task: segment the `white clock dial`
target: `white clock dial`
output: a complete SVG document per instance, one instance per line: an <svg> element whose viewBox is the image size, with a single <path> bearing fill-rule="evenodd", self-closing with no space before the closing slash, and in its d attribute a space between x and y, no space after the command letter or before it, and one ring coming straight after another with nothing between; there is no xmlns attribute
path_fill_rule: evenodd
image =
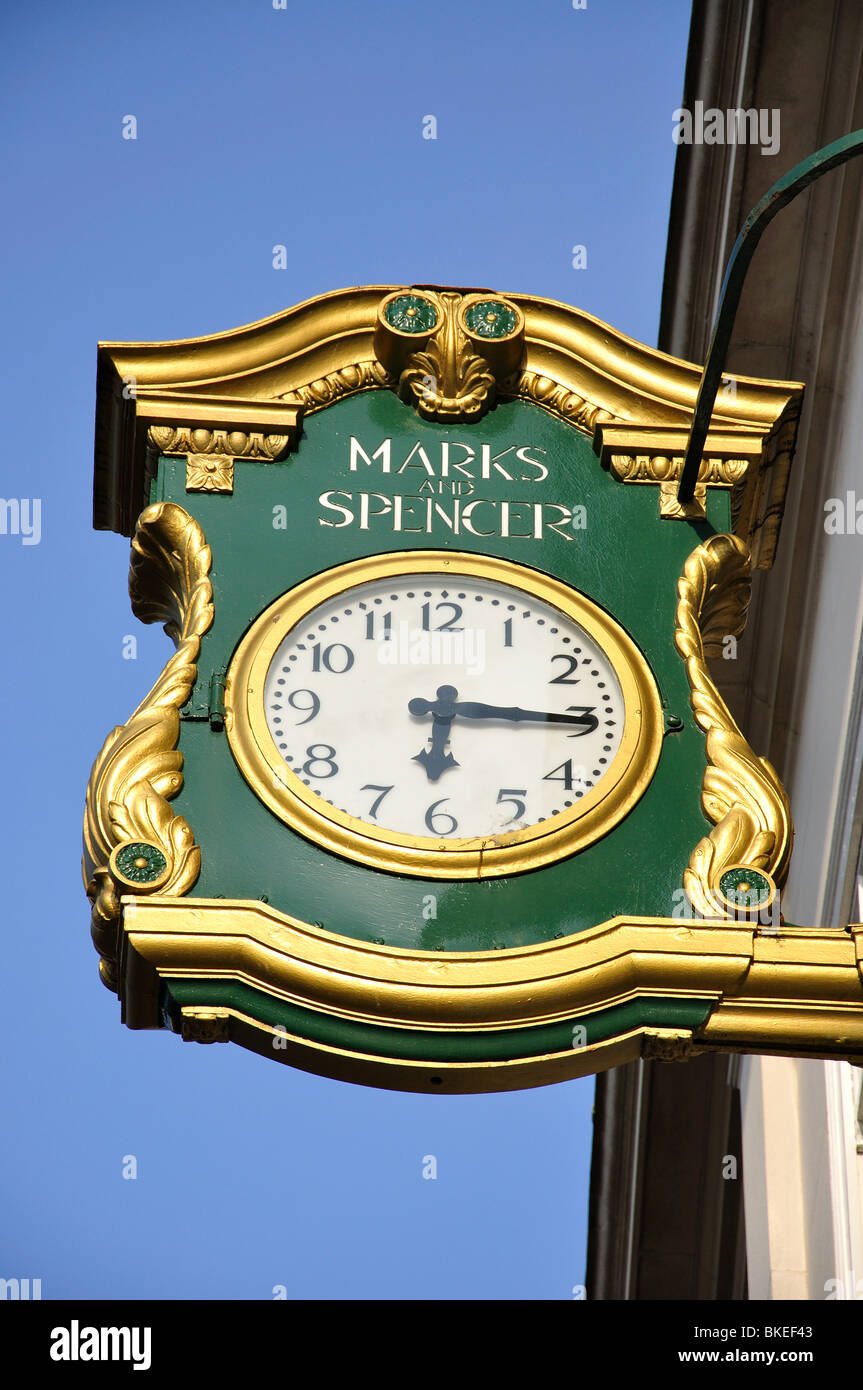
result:
<svg viewBox="0 0 863 1390"><path fill-rule="evenodd" d="M517 586L468 574L431 572L380 578L355 585L309 609L281 640L269 665L264 688L265 720L281 760L321 802L374 827L429 841L507 835L572 810L602 782L620 746L625 724L624 698L614 668L595 639L556 606Z"/></svg>

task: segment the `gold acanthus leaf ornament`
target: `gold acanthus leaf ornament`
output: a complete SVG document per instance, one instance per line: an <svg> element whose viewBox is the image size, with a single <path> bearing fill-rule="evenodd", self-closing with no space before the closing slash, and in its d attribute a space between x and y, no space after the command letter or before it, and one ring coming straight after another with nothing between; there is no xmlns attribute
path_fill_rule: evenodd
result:
<svg viewBox="0 0 863 1390"><path fill-rule="evenodd" d="M787 876L793 839L789 800L775 770L767 760L756 755L740 731L710 675L706 657L720 654L724 638L739 636L745 624L751 585L750 555L747 546L734 535L719 534L702 544L688 557L678 584L675 643L685 662L695 719L706 735L707 766L702 785L702 808L715 828L695 846L683 876L683 885L695 910L704 917L728 916L718 887L722 874L732 865L746 865L770 874L780 889Z"/></svg>
<svg viewBox="0 0 863 1390"><path fill-rule="evenodd" d="M443 326L429 340L426 349L411 354L399 379L399 392L405 398L412 399L420 415L433 420L473 419L483 415L493 400L496 383L495 376L488 361L474 352L458 321L458 311L462 296L451 293L443 293L437 297L443 312Z"/></svg>
<svg viewBox="0 0 863 1390"><path fill-rule="evenodd" d="M213 621L211 553L199 523L178 504L163 501L142 511L132 543L129 589L133 612L143 623L162 622L177 648L146 697L123 726L116 727L108 736L92 768L86 795L82 870L87 893L92 903L92 936L100 957L100 976L108 988L117 989L118 931L121 913L120 893L130 889L111 868L112 851L122 844L140 842L165 861L157 882L158 892L182 895L192 887L200 871L200 852L187 821L172 811L170 801L183 787L183 756L178 750L180 709L188 700L196 680L201 638ZM139 891L148 892L148 884L141 883Z"/></svg>

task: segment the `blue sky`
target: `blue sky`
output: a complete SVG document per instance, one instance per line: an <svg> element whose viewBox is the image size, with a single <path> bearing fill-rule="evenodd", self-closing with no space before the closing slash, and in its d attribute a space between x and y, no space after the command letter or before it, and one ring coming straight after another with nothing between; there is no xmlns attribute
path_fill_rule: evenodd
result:
<svg viewBox="0 0 863 1390"><path fill-rule="evenodd" d="M441 1098L388 1093L306 1075L233 1048L184 1045L174 1036L123 1029L117 1001L99 984L80 872L82 800L91 762L110 728L126 719L172 650L165 635L134 620L127 598L128 540L90 529L96 341L178 338L226 330L328 290L361 283L475 284L572 302L647 343L655 343L673 163L672 113L681 100L690 4L684 0L592 0L580 11L567 0L347 4L233 0L6 4L0 19L5 212L2 224L3 497L41 499L40 543L0 534L0 574L5 675L0 694L5 742L2 1080L0 1276L42 1278L44 1298L271 1298L278 1284L294 1299L568 1299L584 1275L593 1080L504 1095ZM572 269L572 246L587 247L587 269ZM123 660L123 638L137 635L138 659ZM122 1179L124 1155L137 1157L138 1179ZM437 1156L437 1180L421 1177L426 1154ZM437 140L422 139L424 116L437 117ZM273 246L287 246L287 269L273 269ZM137 140L121 138L126 115L137 118Z"/></svg>

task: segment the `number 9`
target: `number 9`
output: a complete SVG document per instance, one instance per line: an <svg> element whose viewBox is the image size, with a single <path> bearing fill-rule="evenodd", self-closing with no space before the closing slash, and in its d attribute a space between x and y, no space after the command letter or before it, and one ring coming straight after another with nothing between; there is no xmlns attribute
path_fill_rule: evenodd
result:
<svg viewBox="0 0 863 1390"><path fill-rule="evenodd" d="M288 704L294 709L301 712L311 711L306 719L298 720L298 726L309 722L315 718L320 709L320 699L314 692L308 689L302 689L292 692L288 697ZM311 697L311 703L300 704L296 698L301 695L307 695Z"/></svg>

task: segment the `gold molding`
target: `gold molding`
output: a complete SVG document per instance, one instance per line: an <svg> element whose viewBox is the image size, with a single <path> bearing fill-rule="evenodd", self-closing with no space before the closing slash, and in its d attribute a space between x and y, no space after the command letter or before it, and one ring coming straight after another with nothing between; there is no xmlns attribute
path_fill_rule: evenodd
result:
<svg viewBox="0 0 863 1390"><path fill-rule="evenodd" d="M283 413L281 422L287 427L282 433L203 426L193 421L189 423L166 422L149 425L146 437L148 454L157 455L186 455L186 491L233 493L234 460L240 458L271 462L282 459L298 442L300 410ZM155 458L148 463L148 476L155 471ZM174 410L182 414L182 407L171 403ZM212 407L203 413L209 418ZM269 423L281 423L278 419Z"/></svg>
<svg viewBox="0 0 863 1390"><path fill-rule="evenodd" d="M211 553L199 524L178 504L165 502L151 506L141 514L132 547L129 588L133 612L143 623L162 622L177 647L156 682L124 726L117 726L109 735L93 765L86 794L82 870L86 889L92 904L92 935L100 957L100 976L109 987L116 989L117 933L120 916L119 893L133 885L117 870L117 850L140 841L153 849L164 868L151 879L150 889L183 895L195 884L200 868L200 852L187 821L173 812L169 802L183 786L182 755L178 750L180 708L188 700L196 679L200 639L212 623ZM140 884L135 891L147 892L147 885Z"/></svg>
<svg viewBox="0 0 863 1390"><path fill-rule="evenodd" d="M677 492L689 431L666 426L625 426L598 420L594 445L604 466L621 482L658 484L660 492L660 518L706 521L706 487L730 488L732 531L749 546L752 567L766 569L773 564L796 437L800 399L792 396L767 434L748 427L713 427L706 438L693 501L680 505Z"/></svg>
<svg viewBox="0 0 863 1390"><path fill-rule="evenodd" d="M165 978L246 983L273 999L358 1024L460 1034L468 1039L478 1031L566 1022L648 995L702 1000L713 1012L700 1030L644 1026L591 1045L539 1056L495 1062L406 1061L316 1043L253 1019L238 1008L196 1006L227 1021L230 1039L270 1057L315 1072L393 1089L428 1091L434 1077L443 1081L446 1092L494 1091L541 1084L589 1074L643 1055L675 1060L708 1048L863 1060L863 989L859 965L863 925L843 930L785 926L774 931L741 922L619 917L567 938L504 951L440 952L388 947L341 936L292 917L263 902L124 896L122 996L127 1024L134 1029L160 1027L159 984Z"/></svg>
<svg viewBox="0 0 863 1390"><path fill-rule="evenodd" d="M393 294L413 292L415 287L387 285L334 291L252 324L211 336L163 342L120 342L99 344L103 372L135 381L138 399L150 410L157 398L181 394L183 401L202 399L236 409L236 413L286 400L291 393L378 359L374 344L380 302ZM503 298L524 316L525 359L521 370L566 390L625 425L689 427L702 369L640 343L587 313L551 299L488 290L482 297ZM788 400L801 398L802 384L736 377L736 394L721 396L714 415L714 427L742 427L761 437L773 426ZM395 384L380 372L373 384L378 387ZM329 393L320 392L317 408L330 403ZM356 379L351 389L363 389L373 382ZM435 287L435 294L451 292L447 287Z"/></svg>
<svg viewBox="0 0 863 1390"><path fill-rule="evenodd" d="M501 299L519 315L518 331L499 341L468 338L471 353L489 363L499 397L529 400L590 435L617 426L633 432L669 428L686 437L702 370L645 346L578 309L534 296L423 286L377 286L334 291L259 322L218 335L161 343L101 343L97 395L95 524L129 532L140 508L145 476L136 441L149 424L194 419L199 425L281 432L272 422L280 410L316 411L360 390L397 389L405 360L389 365L381 360L380 309L385 300L402 293L451 298L453 333L465 333L465 307L478 298ZM782 508L803 387L799 384L736 377L734 392L723 392L715 408L711 431L732 432L752 447L728 457L750 457L745 495L733 494L741 537L752 541L756 564L770 564ZM426 352L427 341L402 344L405 358L414 350ZM684 451L659 446L654 452L674 455Z"/></svg>
<svg viewBox="0 0 863 1390"><path fill-rule="evenodd" d="M293 432L266 434L262 431L244 431L174 425L151 425L147 432L148 441L158 453L168 455L189 455L202 458L209 455L214 457L247 458L271 462L282 458L295 444L296 436Z"/></svg>
<svg viewBox="0 0 863 1390"><path fill-rule="evenodd" d="M684 1061L704 1050L695 1045L692 1029L644 1028L642 1054L645 1060Z"/></svg>
<svg viewBox="0 0 863 1390"><path fill-rule="evenodd" d="M659 485L660 495L659 516L664 519L706 520L706 491L708 486L729 489L740 485L745 478L749 462L746 458L704 456L692 501L682 504L678 501L677 490L682 470L684 456L652 453L618 453L610 452L608 456L611 474L622 482ZM615 430L614 435L626 434L624 430Z"/></svg>
<svg viewBox="0 0 863 1390"><path fill-rule="evenodd" d="M295 388L281 398L287 404L295 404L302 407L307 414L324 408L347 396L366 389L394 388L397 382L379 361L372 359L349 364L322 377Z"/></svg>
<svg viewBox="0 0 863 1390"><path fill-rule="evenodd" d="M679 482L683 460L682 456L670 458L662 455L611 455L612 474L623 482L654 483ZM704 459L699 476L699 486L703 488L707 485L728 488L734 486L743 476L747 463L747 459Z"/></svg>
<svg viewBox="0 0 863 1390"><path fill-rule="evenodd" d="M687 560L679 584L674 641L685 662L695 720L706 735L707 766L702 788L702 808L715 828L695 846L683 876L684 887L694 908L704 917L723 917L726 910L719 888L719 877L732 867L746 865L770 875L780 890L787 876L794 834L787 795L771 763L755 754L740 731L710 675L706 657L720 654L724 637L738 637L745 626L751 583L748 548L734 535L716 535L695 549Z"/></svg>
<svg viewBox="0 0 863 1390"><path fill-rule="evenodd" d="M184 1006L181 1011L181 1035L184 1041L192 1041L204 1044L227 1043L230 1039L230 1011L223 1008L205 1008L194 1006Z"/></svg>
<svg viewBox="0 0 863 1390"><path fill-rule="evenodd" d="M268 606L240 641L227 674L225 687L226 731L234 758L253 791L274 814L312 842L361 864L397 873L446 879L487 878L534 870L577 852L609 832L643 796L658 764L663 733L661 704L652 673L636 644L604 610L577 591L550 576L500 557L457 551L415 550L365 557L344 563L311 577ZM601 781L571 808L527 828L495 836L434 840L378 828L339 809L315 794L283 760L267 724L263 700L268 669L284 636L315 606L356 586L379 578L428 573L477 577L515 586L558 609L587 632L609 659L624 696L625 720L621 743Z"/></svg>
<svg viewBox="0 0 863 1390"><path fill-rule="evenodd" d="M609 423L624 424L624 418L612 413L606 408L585 398L567 384L531 369L525 369L514 374L500 384L500 394L505 397L524 400L540 406L557 417L592 435L601 424Z"/></svg>

